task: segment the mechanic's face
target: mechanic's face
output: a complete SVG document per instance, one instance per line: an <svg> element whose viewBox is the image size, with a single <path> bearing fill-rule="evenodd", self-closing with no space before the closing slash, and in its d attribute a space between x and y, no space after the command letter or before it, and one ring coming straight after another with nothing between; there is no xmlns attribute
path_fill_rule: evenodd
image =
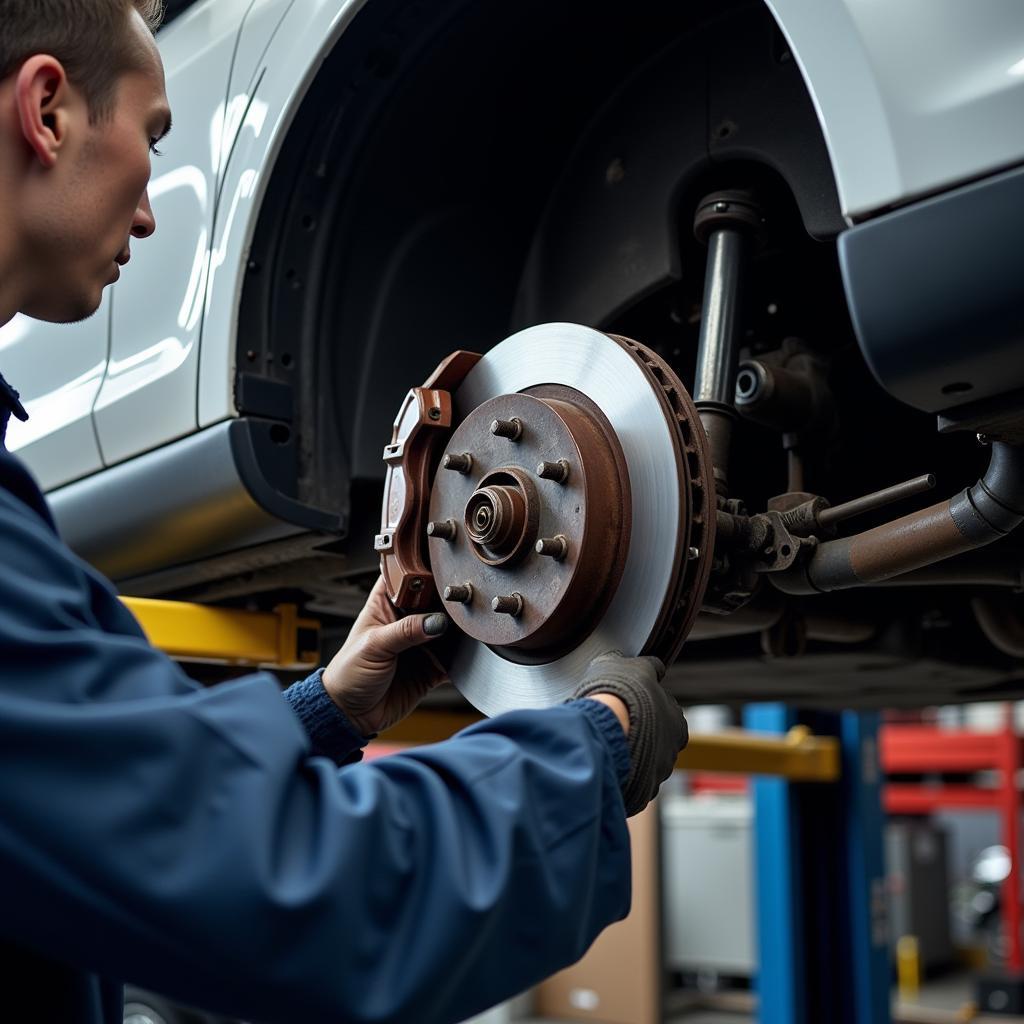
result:
<svg viewBox="0 0 1024 1024"><path fill-rule="evenodd" d="M150 236L156 227L147 192L151 148L169 127L170 113L166 97L162 64L154 41L141 19L133 13L132 30L139 52L139 69L124 73L119 82L112 115L90 124L85 100L65 82L64 128L52 165L35 174L27 191L25 217L25 269L29 274L20 311L39 319L65 323L90 316L100 304L103 289L120 277L120 267L128 261L130 239Z"/></svg>

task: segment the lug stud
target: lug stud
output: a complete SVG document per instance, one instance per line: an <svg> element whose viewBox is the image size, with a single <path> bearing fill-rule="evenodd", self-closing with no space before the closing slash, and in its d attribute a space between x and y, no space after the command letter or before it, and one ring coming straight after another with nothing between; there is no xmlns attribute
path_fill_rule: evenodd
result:
<svg viewBox="0 0 1024 1024"><path fill-rule="evenodd" d="M447 454L443 457L442 466L445 470L449 470L465 474L471 471L473 464L473 459L471 454L467 453L459 454Z"/></svg>
<svg viewBox="0 0 1024 1024"><path fill-rule="evenodd" d="M517 593L510 594L512 595L494 597L491 603L492 611L498 613L507 614L515 618L520 616L522 612L524 603L521 595Z"/></svg>
<svg viewBox="0 0 1024 1024"><path fill-rule="evenodd" d="M433 521L428 523L426 530L428 537L449 541L454 540L456 535L456 522L452 519L441 521Z"/></svg>
<svg viewBox="0 0 1024 1024"><path fill-rule="evenodd" d="M539 463L537 467L537 474L540 478L554 481L558 483L564 483L568 479L570 468L569 463L564 459L560 459L555 462L549 462L547 461Z"/></svg>
<svg viewBox="0 0 1024 1024"><path fill-rule="evenodd" d="M492 421L490 428L492 434L509 439L511 441L518 441L522 435L523 429L522 421L518 417L514 417L509 420L496 419Z"/></svg>
<svg viewBox="0 0 1024 1024"><path fill-rule="evenodd" d="M688 549L688 560L695 560L700 557L700 552L698 548L694 546L690 546Z"/></svg>
<svg viewBox="0 0 1024 1024"><path fill-rule="evenodd" d="M460 585L450 585L445 587L443 593L443 597L446 602L465 604L471 602L473 595L473 588L472 583L467 583Z"/></svg>
<svg viewBox="0 0 1024 1024"><path fill-rule="evenodd" d="M535 545L535 550L538 554L554 558L557 562L565 558L568 546L567 541L564 535L557 535L551 538L543 538L538 540Z"/></svg>

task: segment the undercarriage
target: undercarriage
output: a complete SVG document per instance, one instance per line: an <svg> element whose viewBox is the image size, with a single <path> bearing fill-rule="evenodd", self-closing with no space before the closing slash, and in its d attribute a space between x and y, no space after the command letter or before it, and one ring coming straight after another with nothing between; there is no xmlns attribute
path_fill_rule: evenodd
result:
<svg viewBox="0 0 1024 1024"><path fill-rule="evenodd" d="M931 591L963 588L977 628L998 652L1013 659L1024 653L1015 592L1021 587L1021 564L1006 543L1024 516L1024 450L1011 438L978 437L990 456L987 470L975 484L924 508L890 519L890 505L919 502L938 482L931 472L837 503L814 489L838 426L838 404L830 386L827 357L795 337L765 349L744 332L743 283L767 218L753 193L733 190L709 194L698 206L693 229L708 251L692 392L656 350L628 338L567 324L542 325L514 335L483 356L456 352L404 403L383 456L388 467L381 531L375 538L390 596L405 611L422 611L442 600L461 636L451 660L451 677L464 696L486 713L565 700L589 659L610 648L674 663L687 639L715 641L731 654L733 683L718 677L705 699L751 696L758 662L784 664L805 655L807 669L783 688L769 681L766 695L797 698L810 678L815 699L848 704L851 688L874 678L874 700L897 703L890 677L907 671L906 658L876 655L878 643ZM754 505L744 484L745 459L732 459L733 434L743 420L775 439L778 492ZM873 595L884 588L912 588L895 623ZM734 638L757 635L761 657L736 664ZM860 650L837 681L837 665L815 648ZM921 695L953 671L920 657L926 679ZM682 692L692 696L697 688L685 658L675 676ZM843 603L828 600L834 591L868 591ZM922 630L952 627L934 617L920 620ZM882 521L856 532L869 515Z"/></svg>

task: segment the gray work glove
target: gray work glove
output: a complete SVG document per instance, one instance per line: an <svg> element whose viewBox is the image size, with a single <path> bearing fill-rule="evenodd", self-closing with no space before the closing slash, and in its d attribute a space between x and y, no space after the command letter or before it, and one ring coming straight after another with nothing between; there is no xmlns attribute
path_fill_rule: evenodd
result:
<svg viewBox="0 0 1024 1024"><path fill-rule="evenodd" d="M637 814L656 796L661 784L672 773L678 754L688 743L688 729L681 708L659 683L665 673L665 666L659 659L652 657L627 658L617 652L610 652L593 659L572 699L585 698L602 692L620 698L628 709L630 728L628 737L631 767L623 789L623 795L627 817Z"/></svg>

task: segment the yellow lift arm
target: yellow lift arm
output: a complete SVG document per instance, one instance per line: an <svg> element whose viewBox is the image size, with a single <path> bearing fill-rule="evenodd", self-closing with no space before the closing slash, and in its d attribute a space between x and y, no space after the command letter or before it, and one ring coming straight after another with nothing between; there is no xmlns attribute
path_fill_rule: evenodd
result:
<svg viewBox="0 0 1024 1024"><path fill-rule="evenodd" d="M173 658L180 660L293 669L315 669L319 663L319 622L299 617L295 605L280 605L271 612L258 612L208 606L184 602L125 597L121 600L136 617L150 642Z"/></svg>
<svg viewBox="0 0 1024 1024"><path fill-rule="evenodd" d="M730 730L715 734L691 734L688 746L680 755L676 766L683 770L773 775L796 781L835 782L840 776L840 758L838 738L814 736L806 726L795 726L784 736L756 733L746 730ZM382 742L425 743L440 741L482 718L478 714L425 709L416 712L382 735Z"/></svg>
<svg viewBox="0 0 1024 1024"><path fill-rule="evenodd" d="M298 617L295 605L280 605L271 612L256 612L172 601L125 597L123 601L136 617L151 643L175 659L288 669L313 669L319 664L319 622ZM817 737L804 726L796 726L785 736L758 734L742 729L707 735L692 735L678 762L679 769L779 776L795 781L835 781L840 775L839 745L836 737ZM383 735L384 742L423 744L444 739L482 718L476 713L421 709Z"/></svg>

